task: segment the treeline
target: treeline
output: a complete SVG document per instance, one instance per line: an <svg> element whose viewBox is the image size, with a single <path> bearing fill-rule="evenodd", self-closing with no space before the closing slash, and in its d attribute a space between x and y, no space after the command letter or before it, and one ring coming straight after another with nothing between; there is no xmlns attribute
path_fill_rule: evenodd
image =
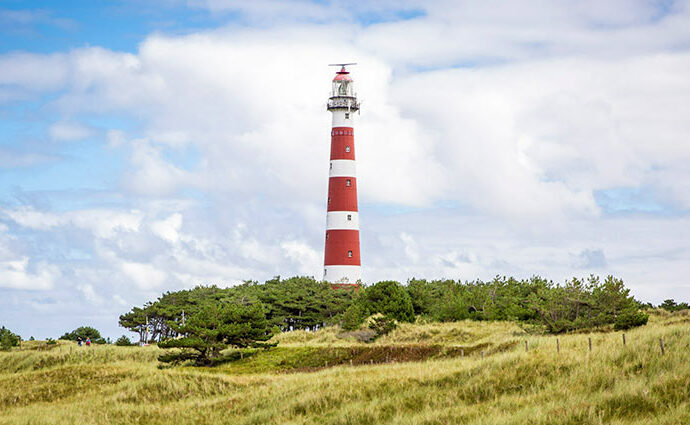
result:
<svg viewBox="0 0 690 425"><path fill-rule="evenodd" d="M596 275L585 279L572 278L561 285L539 277L522 280L512 278L498 277L489 282L463 282L451 280L431 281L412 279L407 287L416 314L429 317L436 321L479 320L514 320L543 325L549 333L558 333L613 324L616 329L623 329L646 324L648 316L640 310L643 306L632 297L621 279L609 276L602 281Z"/></svg>
<svg viewBox="0 0 690 425"><path fill-rule="evenodd" d="M420 316L433 321L484 320L513 320L541 326L549 333L561 333L585 328L612 325L618 330L646 324L648 316L641 310L643 306L630 295L622 280L610 276L601 281L596 275L585 279L574 278L560 285L539 277L521 280L503 277L497 277L491 281L428 280L412 279L405 285L392 281L385 281L355 289L332 289L330 284L307 277L295 277L287 279L274 278L262 284L252 281L234 287L200 286L190 290L167 292L157 299L120 316L120 325L140 335L140 340L159 341L185 336L184 322L210 305L258 305L263 312L270 333L299 329L313 330L323 326L337 324L348 330L356 329L370 316L378 313L401 322L412 322Z"/></svg>
<svg viewBox="0 0 690 425"><path fill-rule="evenodd" d="M181 336L177 329L184 321L200 311L209 304L261 304L269 329L275 332L299 329L316 329L322 326L339 323L343 313L352 303L355 293L347 290L333 290L329 284L305 277L296 277L282 280L277 277L262 284L252 281L229 288L220 288L216 286L199 286L193 289L165 293L154 302L150 302L141 307L135 307L129 312L120 316L119 324L133 332L139 333L141 342L145 340L148 325L148 342L160 341Z"/></svg>

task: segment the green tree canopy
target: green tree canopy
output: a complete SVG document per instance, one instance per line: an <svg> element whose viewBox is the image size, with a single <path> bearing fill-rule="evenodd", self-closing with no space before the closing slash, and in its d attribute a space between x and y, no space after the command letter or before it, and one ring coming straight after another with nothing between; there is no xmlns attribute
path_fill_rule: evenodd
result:
<svg viewBox="0 0 690 425"><path fill-rule="evenodd" d="M3 326L0 329L0 349L4 350L8 350L15 346L19 345L19 336L15 334L8 329Z"/></svg>
<svg viewBox="0 0 690 425"><path fill-rule="evenodd" d="M107 342L102 337L99 331L92 327L86 326L82 326L70 332L67 332L58 339L76 341L80 338L83 340L90 339L93 343L104 344Z"/></svg>
<svg viewBox="0 0 690 425"><path fill-rule="evenodd" d="M162 341L159 345L162 348L181 348L180 352L169 352L159 357L159 361L176 363L182 361L191 360L200 365L209 365L220 356L221 351L230 346L239 347L246 347L260 341L267 341L271 336L267 329L268 324L261 301L247 303L227 302L209 303L205 304L186 320L185 324L173 324L172 326L181 337Z"/></svg>

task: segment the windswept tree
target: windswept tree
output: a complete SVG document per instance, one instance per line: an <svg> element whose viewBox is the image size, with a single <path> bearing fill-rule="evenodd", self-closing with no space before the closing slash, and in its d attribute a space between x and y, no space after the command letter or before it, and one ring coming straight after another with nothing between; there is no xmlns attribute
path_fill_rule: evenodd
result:
<svg viewBox="0 0 690 425"><path fill-rule="evenodd" d="M171 326L181 337L164 340L158 345L162 348L181 349L168 352L158 357L161 362L177 363L190 360L199 365L210 365L220 357L221 351L229 347L244 348L269 339L271 335L267 328L267 323L262 302L256 301L247 303L233 302L218 302L205 304L187 319L184 324L171 324Z"/></svg>

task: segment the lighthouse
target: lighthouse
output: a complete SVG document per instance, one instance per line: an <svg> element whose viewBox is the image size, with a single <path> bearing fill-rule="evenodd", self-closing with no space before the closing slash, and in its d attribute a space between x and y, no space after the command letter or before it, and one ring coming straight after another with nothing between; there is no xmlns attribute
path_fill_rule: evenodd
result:
<svg viewBox="0 0 690 425"><path fill-rule="evenodd" d="M361 270L356 172L354 134L354 117L360 106L357 100L352 79L346 69L347 64L337 64L340 68L333 79L331 92L326 109L332 113L331 145L325 241L324 280L336 284L355 284L361 279Z"/></svg>

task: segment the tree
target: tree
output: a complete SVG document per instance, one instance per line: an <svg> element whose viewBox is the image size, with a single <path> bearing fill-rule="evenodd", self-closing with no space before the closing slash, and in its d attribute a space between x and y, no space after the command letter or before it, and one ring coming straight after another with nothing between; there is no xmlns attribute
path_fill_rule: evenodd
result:
<svg viewBox="0 0 690 425"><path fill-rule="evenodd" d="M689 304L684 302L682 303L676 303L675 300L671 299L665 299L659 306L659 308L661 308L670 312L680 311L681 310L688 309L690 308Z"/></svg>
<svg viewBox="0 0 690 425"><path fill-rule="evenodd" d="M361 300L370 314L380 313L384 315L402 322L413 322L415 318L414 310L410 296L406 290L398 282L392 281L381 281L365 289L364 294Z"/></svg>
<svg viewBox="0 0 690 425"><path fill-rule="evenodd" d="M127 336L123 335L122 336L118 338L115 342L115 345L118 346L131 346L133 345L131 341Z"/></svg>
<svg viewBox="0 0 690 425"><path fill-rule="evenodd" d="M266 319L263 306L259 301L244 304L235 302L224 302L208 303L202 306L197 312L190 316L184 325L178 324L171 324L172 328L183 337L164 340L158 345L162 348L180 348L182 351L168 352L158 357L161 362L174 363L190 360L199 365L210 365L220 357L220 352L229 346L242 348L267 340L272 336L267 329L268 323Z"/></svg>
<svg viewBox="0 0 690 425"><path fill-rule="evenodd" d="M19 345L19 336L15 334L8 329L3 326L0 329L0 349L5 350L9 350L13 347Z"/></svg>
<svg viewBox="0 0 690 425"><path fill-rule="evenodd" d="M94 343L105 344L106 340L102 337L99 331L92 327L86 326L82 326L70 332L67 332L58 339L76 341L80 338L85 341L88 337Z"/></svg>

